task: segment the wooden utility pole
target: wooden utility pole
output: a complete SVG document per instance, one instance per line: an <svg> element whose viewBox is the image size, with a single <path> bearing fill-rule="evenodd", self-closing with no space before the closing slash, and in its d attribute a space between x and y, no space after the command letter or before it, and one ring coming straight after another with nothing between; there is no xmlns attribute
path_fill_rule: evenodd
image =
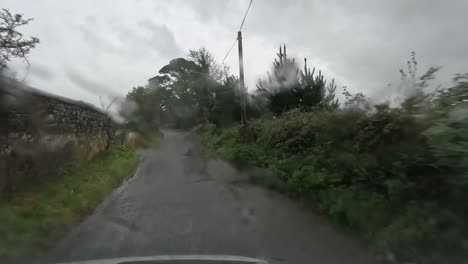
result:
<svg viewBox="0 0 468 264"><path fill-rule="evenodd" d="M243 58L242 37L242 32L238 30L238 42L239 62L239 71L240 91L240 96L241 116L241 124L243 125L245 124L247 120L246 113L246 98L244 78Z"/></svg>

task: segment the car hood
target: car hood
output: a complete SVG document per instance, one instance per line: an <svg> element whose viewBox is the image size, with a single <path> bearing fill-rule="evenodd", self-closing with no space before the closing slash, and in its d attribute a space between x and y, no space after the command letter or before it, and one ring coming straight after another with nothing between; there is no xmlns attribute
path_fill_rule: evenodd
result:
<svg viewBox="0 0 468 264"><path fill-rule="evenodd" d="M90 260L77 261L62 263L58 264L256 264L254 263L263 264L269 264L264 260L253 258L238 256L216 255L163 255L159 256L133 257Z"/></svg>

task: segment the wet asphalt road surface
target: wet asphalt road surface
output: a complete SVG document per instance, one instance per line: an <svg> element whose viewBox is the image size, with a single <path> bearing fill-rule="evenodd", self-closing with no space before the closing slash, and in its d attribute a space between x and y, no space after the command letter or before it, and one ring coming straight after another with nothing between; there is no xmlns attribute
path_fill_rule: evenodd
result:
<svg viewBox="0 0 468 264"><path fill-rule="evenodd" d="M63 240L57 246L46 259L51 262L85 260L89 259L176 254L211 254L234 255L262 258L277 263L357 264L376 263L376 257L359 243L337 231L323 219L297 203L277 193L249 184L247 173L239 171L224 161L208 159L195 151L186 132L167 131L158 149L144 151L142 161L134 176L117 189L84 221Z"/></svg>

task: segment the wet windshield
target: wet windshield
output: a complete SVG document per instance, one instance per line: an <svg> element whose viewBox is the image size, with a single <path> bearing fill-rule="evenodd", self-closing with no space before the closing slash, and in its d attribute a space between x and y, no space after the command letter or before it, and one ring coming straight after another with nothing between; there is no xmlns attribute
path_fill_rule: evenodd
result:
<svg viewBox="0 0 468 264"><path fill-rule="evenodd" d="M468 70L467 1L416 1L234 0L43 1L3 0L0 9L0 263L54 263L88 261L104 264L171 261L178 263L334 263L468 263L468 184Z"/></svg>

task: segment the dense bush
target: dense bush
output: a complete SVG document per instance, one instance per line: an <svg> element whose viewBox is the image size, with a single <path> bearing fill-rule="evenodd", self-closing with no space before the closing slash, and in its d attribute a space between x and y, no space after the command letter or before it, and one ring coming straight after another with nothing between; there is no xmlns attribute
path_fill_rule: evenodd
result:
<svg viewBox="0 0 468 264"><path fill-rule="evenodd" d="M466 243L467 235L465 224L468 220L467 207L463 202L468 193L467 180L467 148L468 136L466 122L445 120L451 115L453 105L446 109L437 104L432 112L445 111L445 114L418 116L400 109L378 106L373 113L361 111L346 110L310 112L290 111L275 119L256 119L246 125L222 130L211 129L200 132L201 140L220 154L230 159L269 168L284 185L288 194L305 201L342 224L361 234L380 248L394 252L402 259L412 259L417 258L436 262L445 257L468 250Z"/></svg>

